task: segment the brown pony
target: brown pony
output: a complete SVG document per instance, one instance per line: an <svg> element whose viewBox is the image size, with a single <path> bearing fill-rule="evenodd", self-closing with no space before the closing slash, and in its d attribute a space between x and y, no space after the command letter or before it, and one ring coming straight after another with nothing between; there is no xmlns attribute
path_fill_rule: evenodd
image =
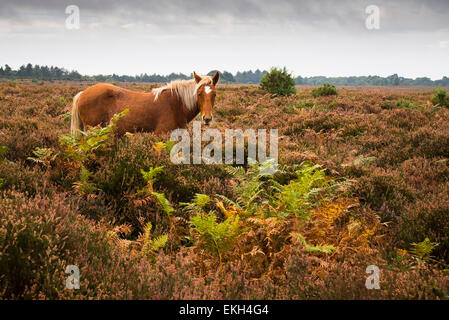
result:
<svg viewBox="0 0 449 320"><path fill-rule="evenodd" d="M128 108L130 112L117 122L116 133L120 135L129 132L167 132L179 128L183 128L200 113L205 124L208 125L212 119L212 111L215 99L216 91L215 87L219 79L218 71L213 77L205 76L198 76L194 71L194 79L173 81L162 87L154 89L148 93L137 92L104 83L97 84L78 93L73 100L71 124L71 133L80 136L80 130L84 130L88 126L107 125L113 116Z"/></svg>

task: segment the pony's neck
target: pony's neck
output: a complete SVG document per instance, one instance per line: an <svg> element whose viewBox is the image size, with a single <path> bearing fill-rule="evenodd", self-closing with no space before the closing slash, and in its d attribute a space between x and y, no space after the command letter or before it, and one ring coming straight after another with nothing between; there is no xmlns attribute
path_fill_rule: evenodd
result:
<svg viewBox="0 0 449 320"><path fill-rule="evenodd" d="M182 102L181 100L180 103L182 111L181 111L184 115L186 119L186 124L190 123L199 113L200 111L197 103L191 108L186 107ZM180 100L182 99L177 98Z"/></svg>
<svg viewBox="0 0 449 320"><path fill-rule="evenodd" d="M190 108L184 104L184 102L181 97L180 97L174 92L168 89L169 90L164 90L161 94L169 96L168 100L171 105L174 112L175 121L178 125L182 127L186 125L192 121L196 117L200 111L197 102Z"/></svg>

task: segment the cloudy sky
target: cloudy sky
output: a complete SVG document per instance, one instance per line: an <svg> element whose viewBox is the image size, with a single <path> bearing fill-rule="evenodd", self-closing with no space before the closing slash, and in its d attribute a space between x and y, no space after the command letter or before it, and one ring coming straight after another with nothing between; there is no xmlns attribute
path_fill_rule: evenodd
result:
<svg viewBox="0 0 449 320"><path fill-rule="evenodd" d="M8 64L15 68L26 63L53 65L77 70L83 74L126 74L183 72L189 74L194 70L202 74L214 69L233 72L252 69L267 69L273 66L286 66L294 75L309 76L390 75L394 73L411 78L426 76L436 80L449 75L449 0L419 0L312 0L308 1L292 0L128 0L0 0L0 65ZM68 29L66 22L68 16L66 7L74 4L80 9L80 29ZM373 4L380 9L379 23L380 29L368 29L365 21L371 17L365 8Z"/></svg>

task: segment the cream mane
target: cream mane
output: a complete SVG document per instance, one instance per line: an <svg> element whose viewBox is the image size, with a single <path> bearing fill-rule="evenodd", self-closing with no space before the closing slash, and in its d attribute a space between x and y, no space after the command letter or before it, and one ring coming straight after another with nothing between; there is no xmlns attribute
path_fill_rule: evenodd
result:
<svg viewBox="0 0 449 320"><path fill-rule="evenodd" d="M202 76L202 80L198 83L196 83L195 79L187 80L175 80L162 87L153 89L152 91L155 95L154 101L156 101L161 93L165 90L169 89L177 95L181 100L184 105L189 109L193 109L197 104L198 99L197 95L197 91L200 86L206 84L212 84L212 78L208 76Z"/></svg>

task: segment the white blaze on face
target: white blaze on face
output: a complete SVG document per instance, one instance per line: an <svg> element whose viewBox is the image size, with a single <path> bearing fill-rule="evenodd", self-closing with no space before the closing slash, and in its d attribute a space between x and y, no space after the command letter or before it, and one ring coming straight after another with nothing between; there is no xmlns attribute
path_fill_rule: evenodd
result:
<svg viewBox="0 0 449 320"><path fill-rule="evenodd" d="M212 91L210 87L211 86L205 86L205 93L208 94Z"/></svg>

